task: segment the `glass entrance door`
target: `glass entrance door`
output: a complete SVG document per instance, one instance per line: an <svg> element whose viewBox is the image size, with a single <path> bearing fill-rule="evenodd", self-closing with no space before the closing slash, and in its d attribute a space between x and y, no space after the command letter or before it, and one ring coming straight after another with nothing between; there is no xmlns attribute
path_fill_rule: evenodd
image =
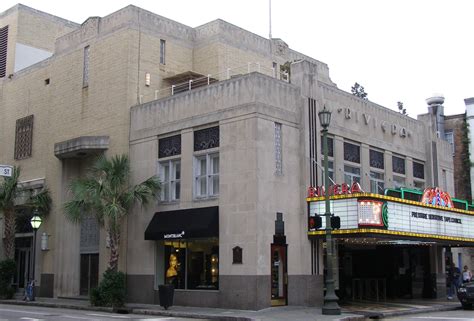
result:
<svg viewBox="0 0 474 321"><path fill-rule="evenodd" d="M30 263L31 257L31 252L30 248L19 248L15 250L15 261L17 265L17 270L14 278L14 282L17 286L19 290L23 290L28 282L30 274L31 262Z"/></svg>
<svg viewBox="0 0 474 321"><path fill-rule="evenodd" d="M99 268L99 254L95 253L96 254L81 254L80 261L80 295L89 295L92 288L96 288L98 286Z"/></svg>
<svg viewBox="0 0 474 321"><path fill-rule="evenodd" d="M287 304L287 245L278 245L272 244L271 247L271 306L279 306Z"/></svg>

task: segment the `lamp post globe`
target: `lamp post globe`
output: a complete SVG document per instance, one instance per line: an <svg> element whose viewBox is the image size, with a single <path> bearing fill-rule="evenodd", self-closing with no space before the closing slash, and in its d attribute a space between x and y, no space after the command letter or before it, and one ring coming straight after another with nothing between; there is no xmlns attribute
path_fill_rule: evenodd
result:
<svg viewBox="0 0 474 321"><path fill-rule="evenodd" d="M40 225L41 225L42 221L41 217L39 215L38 210L35 210L33 214L35 215L31 218L30 223L33 229L34 230L35 230L39 229Z"/></svg>
<svg viewBox="0 0 474 321"><path fill-rule="evenodd" d="M328 150L328 141L327 134L331 119L331 112L324 106L322 111L319 112L318 115L322 129L323 137L324 172L325 200L325 213L326 249L327 253L326 260L326 277L325 284L326 290L322 310L322 315L341 315L341 310L338 304L338 298L335 293L333 269L334 257L334 246L332 237L331 216L329 194Z"/></svg>

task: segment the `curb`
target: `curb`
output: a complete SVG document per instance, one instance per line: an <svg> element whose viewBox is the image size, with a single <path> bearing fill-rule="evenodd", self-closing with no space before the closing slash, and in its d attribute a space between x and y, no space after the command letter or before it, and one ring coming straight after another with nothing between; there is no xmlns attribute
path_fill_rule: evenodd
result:
<svg viewBox="0 0 474 321"><path fill-rule="evenodd" d="M449 311L458 310L462 308L461 306L453 306L446 305L444 306L438 306L429 308L419 309L414 309L397 311L389 312L365 312L360 311L359 313L364 315L364 318L377 319L389 317L393 317L400 316L417 314L433 312ZM356 311L353 313L358 313Z"/></svg>
<svg viewBox="0 0 474 321"><path fill-rule="evenodd" d="M236 316L226 316L211 314L201 314L181 312L175 312L164 310L165 311L158 310L154 310L138 308L132 308L132 313L136 314L149 315L163 316L174 317L195 318L202 319L202 318L214 320L225 321L256 321L257 319L252 318L248 317Z"/></svg>
<svg viewBox="0 0 474 321"><path fill-rule="evenodd" d="M46 307L53 308L73 309L76 310L85 310L103 312L108 312L113 313L115 312L113 308L109 307L82 306L67 304L50 303L46 302L34 301L12 300L0 300L0 304L30 306Z"/></svg>
<svg viewBox="0 0 474 321"><path fill-rule="evenodd" d="M9 300L0 300L0 304L43 307L56 308L102 312L117 313L129 313L146 315L150 315L174 317L194 318L199 319L205 318L206 319L222 321L257 321L257 319L239 316L224 316L212 314L200 314L192 313L155 310L139 308L133 308L127 307L118 309L109 307L104 307L84 306L68 304L52 303L37 301Z"/></svg>

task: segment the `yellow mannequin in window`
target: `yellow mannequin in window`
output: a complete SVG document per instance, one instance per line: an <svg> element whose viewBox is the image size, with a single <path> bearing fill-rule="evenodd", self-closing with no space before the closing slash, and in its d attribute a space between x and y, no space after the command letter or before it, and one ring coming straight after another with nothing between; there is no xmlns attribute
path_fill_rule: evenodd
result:
<svg viewBox="0 0 474 321"><path fill-rule="evenodd" d="M166 278L172 278L176 277L178 273L177 270L178 260L176 255L174 254L170 254L169 263L169 267L166 272ZM172 279L171 280L172 282Z"/></svg>

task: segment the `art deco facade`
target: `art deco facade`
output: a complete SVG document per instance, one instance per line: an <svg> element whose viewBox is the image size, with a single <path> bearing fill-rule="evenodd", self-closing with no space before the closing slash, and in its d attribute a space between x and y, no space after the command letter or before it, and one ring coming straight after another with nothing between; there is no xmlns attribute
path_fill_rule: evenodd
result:
<svg viewBox="0 0 474 321"><path fill-rule="evenodd" d="M0 61L4 76L0 80L0 109L1 115L0 164L21 165L25 189L46 184L53 195L53 209L38 233L49 235L49 250L39 251L36 269L40 296L72 296L87 294L106 265L108 251L105 236L93 220L75 226L65 219L61 205L68 199L67 185L70 180L80 176L97 153L130 155L133 183L158 173L163 182L162 198L150 207L135 209L125 226L119 268L127 273L128 300L132 302L158 303L157 285L167 282L174 282L176 304L257 309L279 304L320 305L323 289L323 245L319 239L308 236L307 187L322 185L320 130L317 114L325 104L333 113L330 129L330 175L336 183L359 181L364 190L380 194L384 188L400 187L421 188L434 185L454 194L453 163L449 144L435 134L433 113L416 120L340 90L331 80L326 64L292 50L281 40L263 38L221 20L192 28L133 6L126 7L103 18L93 17L79 25L18 4L0 15L0 35ZM433 264L431 270L442 288L444 277L442 256L444 243L432 244L427 254ZM17 249L28 254L30 244L22 247L19 240ZM18 239L31 237L31 233L18 233Z"/></svg>

